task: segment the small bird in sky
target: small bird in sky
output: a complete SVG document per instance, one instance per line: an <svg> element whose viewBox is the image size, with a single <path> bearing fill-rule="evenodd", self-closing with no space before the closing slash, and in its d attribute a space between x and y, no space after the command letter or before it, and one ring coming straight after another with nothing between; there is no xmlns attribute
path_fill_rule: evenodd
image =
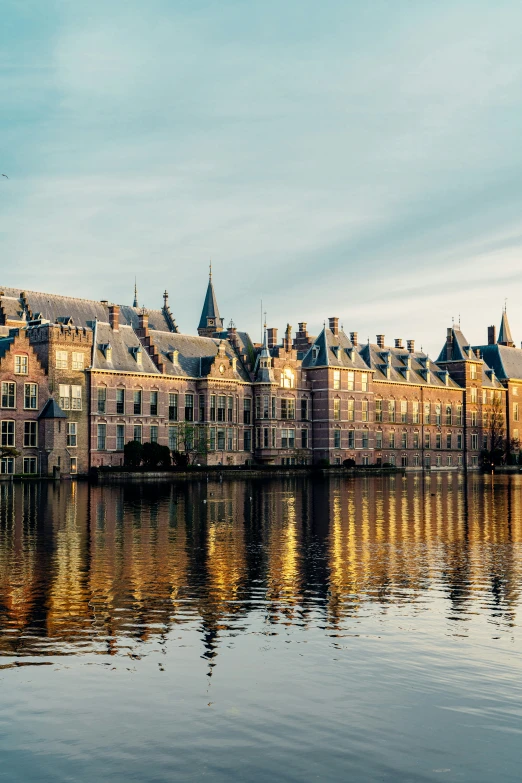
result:
<svg viewBox="0 0 522 783"><path fill-rule="evenodd" d="M2 174L2 176L9 179L9 178L6 174Z"/></svg>

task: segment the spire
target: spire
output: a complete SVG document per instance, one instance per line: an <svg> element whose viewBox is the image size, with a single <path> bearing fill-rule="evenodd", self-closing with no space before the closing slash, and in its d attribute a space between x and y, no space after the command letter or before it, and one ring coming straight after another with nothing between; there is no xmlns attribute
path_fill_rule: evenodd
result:
<svg viewBox="0 0 522 783"><path fill-rule="evenodd" d="M505 302L504 306L497 344L510 347L514 347L514 343L512 337L510 328L507 316L507 308Z"/></svg>
<svg viewBox="0 0 522 783"><path fill-rule="evenodd" d="M134 308L138 308L137 288L137 280L135 276L134 296L133 306Z"/></svg>
<svg viewBox="0 0 522 783"><path fill-rule="evenodd" d="M223 331L223 320L220 316L212 280L212 269L210 262L209 269L209 281L197 333L201 336L210 336L216 332Z"/></svg>

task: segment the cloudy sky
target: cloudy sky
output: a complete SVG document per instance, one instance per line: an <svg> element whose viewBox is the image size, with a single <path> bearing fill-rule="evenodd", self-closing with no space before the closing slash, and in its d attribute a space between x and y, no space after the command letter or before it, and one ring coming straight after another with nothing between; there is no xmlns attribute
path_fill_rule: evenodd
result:
<svg viewBox="0 0 522 783"><path fill-rule="evenodd" d="M463 331L472 343L484 340L487 324L499 321L505 296L515 340L522 340L522 103L522 5L517 2L466 1L254 0L89 0L3 0L0 30L0 171L10 178L0 178L0 284L128 303L137 275L140 303L159 307L165 287L181 331L195 332L203 300L210 257L221 314L258 337L261 296L271 325L281 327L306 319L313 334L331 314L364 340L380 331L388 337L414 338L433 354L444 340L445 328L460 314Z"/></svg>

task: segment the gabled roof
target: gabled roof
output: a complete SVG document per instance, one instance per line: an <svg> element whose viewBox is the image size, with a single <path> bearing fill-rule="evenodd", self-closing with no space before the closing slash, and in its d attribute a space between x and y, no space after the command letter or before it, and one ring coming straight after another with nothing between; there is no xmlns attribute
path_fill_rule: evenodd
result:
<svg viewBox="0 0 522 783"><path fill-rule="evenodd" d="M14 341L14 337L4 337L0 339L0 359L2 359L9 350Z"/></svg>
<svg viewBox="0 0 522 783"><path fill-rule="evenodd" d="M210 273L207 290L198 328L201 329L206 329L208 324L208 319L214 319L214 324L222 326L222 320L220 316L211 276Z"/></svg>
<svg viewBox="0 0 522 783"><path fill-rule="evenodd" d="M130 326L120 325L118 330L114 331L108 323L97 323L94 334L93 368L126 372L159 374L158 369L141 343L138 337ZM135 359L136 351L141 353L141 365ZM105 349L108 344L112 348L109 354Z"/></svg>
<svg viewBox="0 0 522 783"><path fill-rule="evenodd" d="M496 376L501 380L516 379L522 379L522 349L495 344L491 345L478 346L485 362L494 371Z"/></svg>
<svg viewBox="0 0 522 783"><path fill-rule="evenodd" d="M52 398L50 398L45 405L38 417L38 419L53 419L66 418L65 414L56 401Z"/></svg>
<svg viewBox="0 0 522 783"><path fill-rule="evenodd" d="M472 355L471 346L459 328L454 325L451 329L452 341L448 352L448 340L444 345L436 361L438 362L457 361L463 361L477 358Z"/></svg>
<svg viewBox="0 0 522 783"><path fill-rule="evenodd" d="M152 341L158 350L160 358L164 365L166 375L193 377L198 378L208 375L221 346L224 351L224 357L229 360L237 359L236 368L236 375L238 380L249 381L249 376L229 341L217 338L193 336L157 331L150 335ZM173 360L173 353L177 351L177 364Z"/></svg>
<svg viewBox="0 0 522 783"><path fill-rule="evenodd" d="M410 352L405 348L385 347L369 343L362 348L360 352L368 367L374 370L373 381L385 381L415 385L426 385L449 388L461 388L448 374L446 383L446 372L434 362L423 352L418 351Z"/></svg>
<svg viewBox="0 0 522 783"><path fill-rule="evenodd" d="M315 339L310 348L306 353L301 364L305 368L309 368L325 366L342 367L352 369L369 370L361 356L358 349L353 344L343 330L339 331L338 335L335 335L328 327L324 327L319 336Z"/></svg>
<svg viewBox="0 0 522 783"><path fill-rule="evenodd" d="M514 345L509 324L506 310L504 309L502 316L500 328L497 342L499 344Z"/></svg>

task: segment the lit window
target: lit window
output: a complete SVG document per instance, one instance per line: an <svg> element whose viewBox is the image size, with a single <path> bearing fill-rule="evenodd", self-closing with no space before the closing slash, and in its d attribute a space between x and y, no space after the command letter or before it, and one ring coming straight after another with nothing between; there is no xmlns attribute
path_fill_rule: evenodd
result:
<svg viewBox="0 0 522 783"><path fill-rule="evenodd" d="M72 370L84 370L84 354L80 352L72 352Z"/></svg>
<svg viewBox="0 0 522 783"><path fill-rule="evenodd" d="M339 421L341 417L340 414L340 402L341 402L339 398L335 398L333 402L334 402L333 416L334 420Z"/></svg>
<svg viewBox="0 0 522 783"><path fill-rule="evenodd" d="M28 355L15 355L15 374L28 374Z"/></svg>
<svg viewBox="0 0 522 783"><path fill-rule="evenodd" d="M354 390L354 380L355 374L353 370L349 370L347 374L347 386L348 390Z"/></svg>
<svg viewBox="0 0 522 783"><path fill-rule="evenodd" d="M361 390L364 392L368 390L368 374L366 373L361 373Z"/></svg>
<svg viewBox="0 0 522 783"><path fill-rule="evenodd" d="M294 372L289 368L285 368L282 373L281 378L281 386L284 388L294 388L294 377L295 379Z"/></svg>
<svg viewBox="0 0 522 783"><path fill-rule="evenodd" d="M1 396L2 408L15 408L16 392L16 384L13 382L2 382L1 389Z"/></svg>
<svg viewBox="0 0 522 783"><path fill-rule="evenodd" d="M82 410L82 387L77 385L71 385L71 410Z"/></svg>
<svg viewBox="0 0 522 783"><path fill-rule="evenodd" d="M67 351L56 351L56 369L68 369L68 355Z"/></svg>
<svg viewBox="0 0 522 783"><path fill-rule="evenodd" d="M334 390L339 390L341 387L341 375L340 370L334 370L333 373L333 386Z"/></svg>
<svg viewBox="0 0 522 783"><path fill-rule="evenodd" d="M362 406L361 411L361 419L364 423L365 422L369 421L368 400L362 400L361 405Z"/></svg>

